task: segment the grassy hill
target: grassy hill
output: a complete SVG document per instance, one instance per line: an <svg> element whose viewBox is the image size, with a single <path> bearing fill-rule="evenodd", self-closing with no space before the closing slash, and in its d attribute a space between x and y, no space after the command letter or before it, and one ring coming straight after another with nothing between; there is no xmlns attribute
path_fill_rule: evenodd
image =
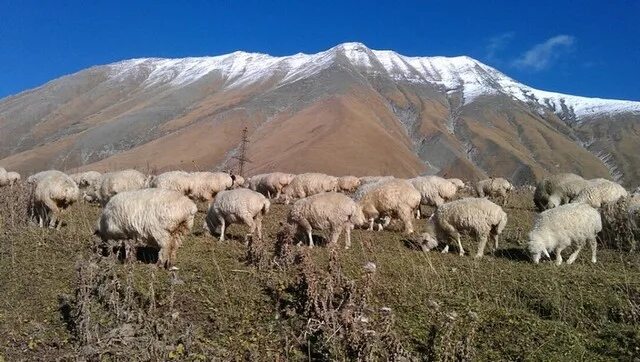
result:
<svg viewBox="0 0 640 362"><path fill-rule="evenodd" d="M178 252L178 272L172 273L153 266L153 253L139 252L138 260L130 264L98 254L92 230L100 208L89 204L74 205L65 216L67 224L61 231L39 229L22 222L27 197L7 188L0 191L0 360L63 360L81 358L92 360L270 360L524 360L632 360L640 358L640 259L637 253L600 249L597 264L592 265L585 250L574 265L531 264L522 248L534 216L531 192L520 192L510 199L506 210L510 219L497 252L480 260L455 254L423 253L398 231L369 232L355 229L352 249L321 247L310 249L290 244L290 235L280 222L285 220L287 206L275 204L265 221L265 242L244 246L245 228L235 225L228 229L232 238L223 244L202 233L203 213L199 214L193 231ZM473 256L476 244L467 238L463 242L466 250ZM420 231L425 220L419 220L416 230Z"/></svg>

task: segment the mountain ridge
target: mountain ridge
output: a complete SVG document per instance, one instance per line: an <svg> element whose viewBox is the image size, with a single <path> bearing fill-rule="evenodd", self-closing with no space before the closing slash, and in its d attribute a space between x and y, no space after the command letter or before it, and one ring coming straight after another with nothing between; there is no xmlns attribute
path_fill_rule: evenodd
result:
<svg viewBox="0 0 640 362"><path fill-rule="evenodd" d="M419 159L406 162L390 157L404 166L381 165L361 154L354 162L369 165L372 171L404 174L449 172L464 169L463 176L477 178L492 174L512 175L519 172L524 179L535 179L558 168L633 182L637 160L628 150L638 143L630 137L637 135L640 116L640 102L582 97L538 90L517 82L494 68L469 57L407 57L389 50L372 50L360 43L344 43L322 52L278 57L257 53L238 52L212 57L166 58L138 58L92 67L54 80L34 89L0 100L0 131L17 133L18 137L0 137L0 162L23 170L44 167L74 168L94 165L106 168L104 160L127 160L126 166L141 166L126 155L152 147L154 140L177 139L188 130L206 126L218 132L222 124L236 137L240 127L262 130L273 120L288 127L262 137L298 142L310 145L313 130L332 122L330 114L347 114L354 118L367 117L368 122L354 119L362 134L375 133L389 150L410 158L406 152L414 153ZM227 138L215 152L219 156L205 157L201 149L190 158L206 160L200 167L228 167L236 146ZM490 147L512 155L500 155L508 166L495 166L478 159L479 147ZM175 160L159 162L158 167L193 167ZM307 169L290 160L282 160L281 167L291 166L293 172ZM322 168L332 172L332 166L316 155L309 155ZM307 123L315 125L311 134L297 134ZM565 155L548 155L543 147L554 147ZM376 145L350 140L373 152ZM482 140L490 135L495 138L493 147ZM291 124L285 118L295 119L305 115L297 124ZM329 104L340 108L339 112L329 112ZM513 144L510 138L520 138L523 144ZM224 120L236 119L237 125L226 124ZM253 165L256 171L267 169L262 165ZM348 172L350 166L345 164L339 172ZM278 166L265 159L270 168ZM527 171L516 171L523 164ZM185 149L185 159L192 152ZM343 137L335 134L322 137Z"/></svg>

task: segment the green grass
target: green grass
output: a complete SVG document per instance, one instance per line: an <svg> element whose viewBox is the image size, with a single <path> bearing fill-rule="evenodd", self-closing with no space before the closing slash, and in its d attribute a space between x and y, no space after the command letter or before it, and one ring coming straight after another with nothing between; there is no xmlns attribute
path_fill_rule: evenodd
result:
<svg viewBox="0 0 640 362"><path fill-rule="evenodd" d="M340 263L345 274L356 281L363 275L362 266L370 261L377 265L372 288L372 305L392 308L395 320L393 329L405 348L417 356L427 355L440 360L451 359L457 347L464 346L476 360L627 360L640 357L640 259L638 255L609 250L599 250L597 264L591 265L588 250L583 251L574 265L557 267L550 262L534 265L524 258L523 245L534 216L530 193L520 193L511 198L507 211L509 223L502 237L499 251L480 260L437 252L423 253L407 246L404 235L394 231L372 232L357 229L353 233L353 248L340 251ZM143 296L150 297L151 284L160 309L172 303L171 310L192 327L198 344L221 359L306 359L306 352L296 340L300 333L300 320L280 316L267 286L285 285L295 278L293 271L257 270L245 262L244 228L236 225L229 228L230 240L223 243L201 233L203 214L199 214L192 234L186 238L178 253L179 283L171 283L172 275L140 261L132 266L135 289ZM0 353L6 361L72 359L78 345L62 318L59 308L59 296L74 294L77 262L92 257L92 227L99 211L95 205L81 204L72 207L65 217L68 225L59 232L31 227L0 228ZM282 205L274 205L264 224L266 240L272 244L288 209ZM314 262L321 269L328 267L328 247L316 247L311 252ZM476 243L465 237L463 244L470 256L475 251ZM125 275L128 267L117 263L119 272ZM425 220L419 220L416 229L421 230Z"/></svg>

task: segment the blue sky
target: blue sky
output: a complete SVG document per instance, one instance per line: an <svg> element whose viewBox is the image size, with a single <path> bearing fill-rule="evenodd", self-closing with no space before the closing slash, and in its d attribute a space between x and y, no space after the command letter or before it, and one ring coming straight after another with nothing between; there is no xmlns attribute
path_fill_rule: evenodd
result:
<svg viewBox="0 0 640 362"><path fill-rule="evenodd" d="M314 53L348 41L359 41L374 49L391 49L406 55L468 55L495 67L521 82L541 89L595 97L640 100L640 0L584 1L338 1L198 1L66 1L0 0L0 98L43 84L48 80L92 66L135 57L173 57L215 55L241 50L283 55L299 52Z"/></svg>

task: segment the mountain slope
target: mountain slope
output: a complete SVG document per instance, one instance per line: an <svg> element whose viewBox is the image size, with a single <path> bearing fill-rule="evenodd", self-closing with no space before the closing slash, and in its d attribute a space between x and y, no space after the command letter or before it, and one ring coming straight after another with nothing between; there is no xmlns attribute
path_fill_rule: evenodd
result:
<svg viewBox="0 0 640 362"><path fill-rule="evenodd" d="M232 167L242 128L248 127L250 133L249 174L276 169L294 172L315 170L339 174L394 174L403 177L427 172L475 179L490 175L505 176L523 184L551 172L570 171L589 177L611 177L634 187L639 181L640 102L595 99L541 91L521 84L492 68L468 57L405 57L394 52L372 50L359 43L346 43L316 54L281 57L240 52L214 57L174 59L135 59L91 68L53 81L35 89L0 100L0 166L27 172L48 168L72 169L81 168L109 169L127 167L203 169Z"/></svg>

